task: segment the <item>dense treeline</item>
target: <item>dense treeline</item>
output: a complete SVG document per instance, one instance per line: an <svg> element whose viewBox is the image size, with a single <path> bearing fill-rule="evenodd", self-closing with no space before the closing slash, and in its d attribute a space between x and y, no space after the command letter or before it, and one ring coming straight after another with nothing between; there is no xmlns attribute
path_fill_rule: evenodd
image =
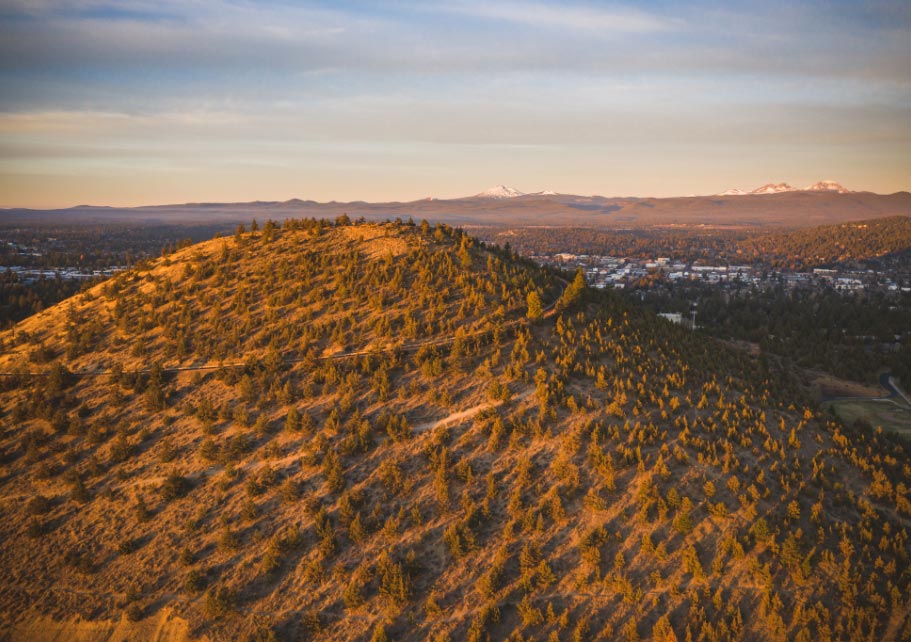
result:
<svg viewBox="0 0 911 642"><path fill-rule="evenodd" d="M642 258L666 257L683 261L736 259L738 244L748 238L751 232L744 230L669 228L644 228L632 230L608 230L592 228L564 227L532 227L504 229L493 227L480 227L472 230L482 239L508 246L523 255L534 255L564 253Z"/></svg>
<svg viewBox="0 0 911 642"><path fill-rule="evenodd" d="M0 230L0 266L18 266L49 269L76 268L87 270L99 270L115 266L132 266L135 262L153 258L173 250L182 245L209 239L216 233L229 231L231 227L224 225L162 225L158 224L85 223L81 224L37 224L25 226L3 225Z"/></svg>
<svg viewBox="0 0 911 642"><path fill-rule="evenodd" d="M909 636L911 480L908 446L879 431L843 426L813 409L790 374L640 312L614 293L589 291L579 277L571 282L445 226L355 225L342 221L291 221L195 246L118 277L4 333L3 367L17 370L0 396L0 449L5 472L0 488L0 602L10 610L137 620L169 607L210 639L535 640L856 640ZM176 374L170 366L224 360L215 371ZM109 376L72 376L100 366ZM364 354L330 360L346 348Z"/></svg>
<svg viewBox="0 0 911 642"><path fill-rule="evenodd" d="M767 260L774 266L795 269L822 266L832 266L854 262L861 262L897 253L911 253L911 215L886 218L787 232L779 232L755 235L738 244L738 248L751 260Z"/></svg>
<svg viewBox="0 0 911 642"><path fill-rule="evenodd" d="M887 218L791 231L766 231L761 229L685 228L647 228L636 230L603 230L591 228L564 228L538 227L502 229L498 228L478 228L479 237L508 244L525 255L562 253L612 255L621 257L654 258L661 256L689 262L704 261L710 263L757 263L780 269L803 270L815 267L862 263L876 264L897 255L903 257L902 266L906 268L911 264L911 216L897 216Z"/></svg>
<svg viewBox="0 0 911 642"><path fill-rule="evenodd" d="M61 301L79 291L84 285L81 281L42 277L28 282L23 282L16 274L9 271L1 271L0 276L0 327L7 327L27 317Z"/></svg>
<svg viewBox="0 0 911 642"><path fill-rule="evenodd" d="M742 340L758 344L761 350L787 358L801 367L819 369L849 380L876 382L881 371L890 370L904 382L911 382L911 296L907 293L862 292L846 294L827 289L787 289L783 286L763 290L746 287L727 289L693 283L666 289L634 290L629 295L659 312L681 312L687 317L695 303L698 316L697 323L701 329L720 338Z"/></svg>

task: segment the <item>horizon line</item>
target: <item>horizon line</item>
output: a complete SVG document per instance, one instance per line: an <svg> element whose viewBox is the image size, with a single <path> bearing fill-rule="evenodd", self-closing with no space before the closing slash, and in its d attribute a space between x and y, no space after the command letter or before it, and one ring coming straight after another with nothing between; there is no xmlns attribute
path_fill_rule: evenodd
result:
<svg viewBox="0 0 911 642"><path fill-rule="evenodd" d="M516 198L539 196L544 198L553 197L573 197L586 198L660 200L721 197L740 198L746 196L772 196L784 194L805 193L847 196L854 194L872 194L878 196L890 196L903 193L911 193L911 188L885 193L875 192L871 190L849 190L845 193L834 190L813 190L806 188L793 188L782 192L756 193L749 191L739 194L712 193L665 196L637 195L615 195L607 196L595 193L589 194L543 190L535 192L523 192L513 197L498 197L482 196L483 192L506 185L499 184L478 193L464 196L446 197L429 196L407 200L341 200L333 199L324 201L296 196L285 199L269 199L255 198L247 200L197 200L131 204L103 204L81 203L72 205L52 206L2 205L0 210L58 211L86 208L131 209L165 207L217 205L251 205L255 204L274 205L289 203L293 201L310 202L319 205L340 205L364 203L372 205L395 204L407 204L436 201L458 201L474 199L480 199L498 202L510 201Z"/></svg>

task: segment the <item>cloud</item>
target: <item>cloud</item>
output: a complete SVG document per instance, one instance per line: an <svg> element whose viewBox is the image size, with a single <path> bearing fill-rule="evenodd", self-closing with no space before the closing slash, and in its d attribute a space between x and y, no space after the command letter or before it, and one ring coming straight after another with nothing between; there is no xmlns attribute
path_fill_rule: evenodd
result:
<svg viewBox="0 0 911 642"><path fill-rule="evenodd" d="M446 3L435 8L440 11L450 12L478 18L549 28L562 28L575 30L617 32L643 33L665 31L677 25L678 21L630 8L621 7L605 8L596 6L513 1L497 2L480 2L472 0L468 1Z"/></svg>
<svg viewBox="0 0 911 642"><path fill-rule="evenodd" d="M536 73L554 71L593 76L636 74L762 74L772 77L808 77L863 78L871 82L907 83L911 69L907 44L911 36L906 19L850 21L854 13L843 7L821 14L806 6L789 7L782 17L775 9L757 10L755 6L719 9L700 5L671 5L658 14L622 4L600 5L576 2L549 3L520 0L501 2L457 0L453 3L395 3L370 11L340 3L217 3L210 0L175 2L72 0L62 2L13 0L0 15L0 71L16 79L35 74L56 74L62 87L103 72L115 82L133 83L138 75L154 83L163 75L176 85L188 77L238 86L250 73L265 77L286 74L285 84L301 82L294 74L338 74L350 87L370 75L443 75ZM6 92L0 105L17 99L21 92Z"/></svg>
<svg viewBox="0 0 911 642"><path fill-rule="evenodd" d="M283 165L289 173L336 170L348 186L344 170L366 156L378 185L386 156L411 173L426 165L453 175L477 173L477 160L486 158L490 168L521 166L520 157L533 155L535 171L544 177L554 158L579 160L572 169L581 176L602 171L600 163L635 157L645 166L659 157L684 164L707 150L743 150L744 160L761 148L770 163L838 155L894 172L911 170L906 142L911 138L911 33L908 4L835 2L822 10L810 3L626 3L454 0L453 4L391 0L386 3L180 0L0 0L0 180L22 168L77 174L80 167L109 168L127 160L140 171L148 166L170 169L191 158L214 183L223 162Z"/></svg>

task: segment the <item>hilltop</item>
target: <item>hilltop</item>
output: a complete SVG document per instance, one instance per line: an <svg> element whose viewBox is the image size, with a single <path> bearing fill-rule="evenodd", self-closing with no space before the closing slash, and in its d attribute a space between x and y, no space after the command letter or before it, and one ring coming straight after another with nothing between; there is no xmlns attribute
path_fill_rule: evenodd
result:
<svg viewBox="0 0 911 642"><path fill-rule="evenodd" d="M4 379L0 405L0 608L4 635L16 639L80 638L117 625L124 637L181 639L524 640L581 639L894 639L911 634L908 530L911 520L911 470L907 445L879 431L841 425L811 406L789 374L660 320L575 279L536 266L445 225L353 224L343 218L333 223L302 219L192 245L125 273L27 319L1 335Z"/></svg>

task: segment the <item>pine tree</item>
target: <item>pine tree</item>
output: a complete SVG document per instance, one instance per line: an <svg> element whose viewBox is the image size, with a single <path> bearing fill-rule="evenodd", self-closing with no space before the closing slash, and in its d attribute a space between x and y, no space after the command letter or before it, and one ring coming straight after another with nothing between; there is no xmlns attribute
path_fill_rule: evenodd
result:
<svg viewBox="0 0 911 642"><path fill-rule="evenodd" d="M560 299L557 308L564 309L569 307L578 301L581 297L586 286L584 273L581 266L576 272L572 283L565 289L563 294Z"/></svg>
<svg viewBox="0 0 911 642"><path fill-rule="evenodd" d="M543 316L543 307L539 296L535 290L531 290L527 296L527 304L528 308L527 315L528 319L535 321L541 319Z"/></svg>

